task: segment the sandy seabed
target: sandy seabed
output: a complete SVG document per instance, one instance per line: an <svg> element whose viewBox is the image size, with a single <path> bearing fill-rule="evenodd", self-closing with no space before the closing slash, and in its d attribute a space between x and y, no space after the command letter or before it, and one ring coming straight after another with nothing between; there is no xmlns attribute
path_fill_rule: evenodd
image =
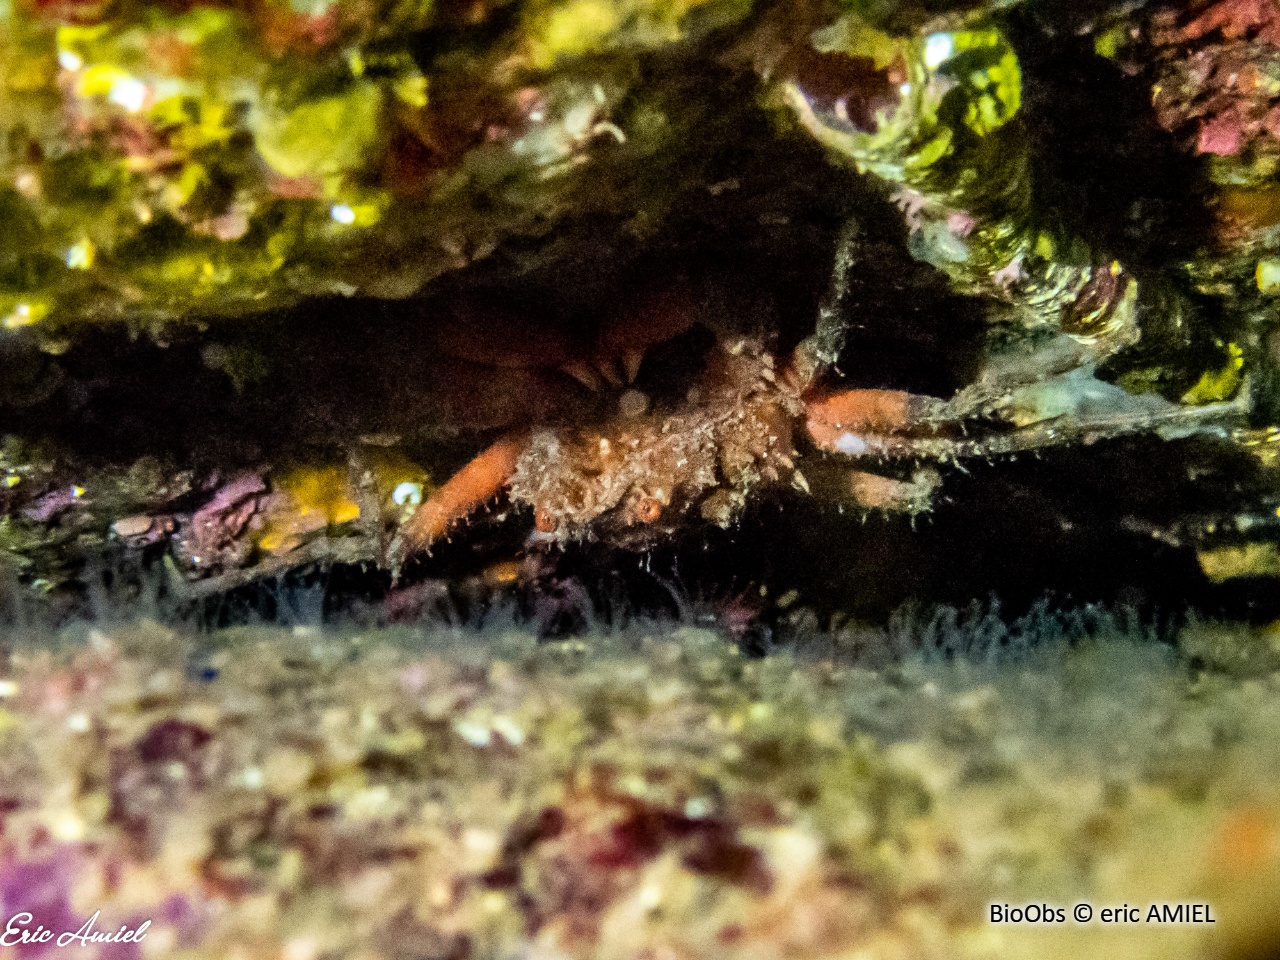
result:
<svg viewBox="0 0 1280 960"><path fill-rule="evenodd" d="M145 622L13 643L0 683L0 920L8 924L0 957L462 960L466 958L1041 958L1260 958L1280 956L1280 647L1268 631L1204 627L1181 648L1119 631L993 657L911 655L876 668L858 665L832 640L752 660L709 629L655 628L539 644L526 630L244 628L197 636ZM991 904L1061 910L1062 922L992 923ZM1210 923L1155 922L1150 905L1182 905ZM1122 905L1140 908L1137 922L1102 923L1101 910ZM1079 903L1094 910L1087 924L1072 918Z"/></svg>

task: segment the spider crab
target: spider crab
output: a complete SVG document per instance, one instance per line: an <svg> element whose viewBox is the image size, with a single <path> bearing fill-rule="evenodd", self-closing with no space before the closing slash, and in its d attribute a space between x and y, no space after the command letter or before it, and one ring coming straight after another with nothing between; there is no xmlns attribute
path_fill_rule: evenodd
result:
<svg viewBox="0 0 1280 960"><path fill-rule="evenodd" d="M1097 345L1088 337L1025 338L990 354L975 381L948 400L891 389L843 389L833 385L848 323L840 307L857 250L856 227L851 224L838 244L831 288L819 308L815 331L780 362L762 337L722 337L709 355L702 374L675 410L650 412L647 397L631 387L647 350L686 331L693 319L674 299L662 299L603 324L592 349L565 357L561 369L596 390L606 381L621 391L615 415L600 426L531 427L505 434L434 491L401 527L390 547L393 567L448 535L455 525L505 490L514 505L533 510L537 538L555 543L598 537L616 545L641 547L693 520L729 527L756 493L786 485L810 493L810 482L799 465L807 459L820 467L822 495L865 508L917 513L929 509L941 476L930 465L1144 432L1172 438L1200 432L1230 433L1247 413L1247 390L1234 400L1190 409L1150 395L1133 395L1092 375ZM908 466L891 476L878 471L892 460Z"/></svg>
<svg viewBox="0 0 1280 960"><path fill-rule="evenodd" d="M532 509L539 540L563 542L599 536L614 544L638 546L693 519L728 527L757 490L785 485L807 493L810 484L798 464L807 448L857 459L914 456L915 444L941 434L947 406L938 399L885 389L828 389L822 383L843 342L843 325L835 308L853 254L844 246L832 291L822 309L817 330L780 363L761 336L721 338L710 352L703 372L676 410L650 412L648 397L632 386L648 349L684 333L693 321L678 297L663 297L604 323L592 348L563 356L559 369L595 391L609 385L620 391L616 415L599 427L531 427L506 433L435 490L401 527L390 548L393 565L429 548L479 507L506 492L513 504ZM926 509L937 474L925 469L902 481L851 466L842 475L844 497L867 508Z"/></svg>

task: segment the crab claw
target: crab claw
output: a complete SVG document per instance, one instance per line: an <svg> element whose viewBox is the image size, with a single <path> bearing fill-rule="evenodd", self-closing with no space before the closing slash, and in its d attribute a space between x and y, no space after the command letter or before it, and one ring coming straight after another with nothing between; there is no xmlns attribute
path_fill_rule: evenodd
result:
<svg viewBox="0 0 1280 960"><path fill-rule="evenodd" d="M508 484L526 444L523 436L509 436L498 441L468 463L420 505L398 534L399 548L394 552L402 559L427 548L437 539L445 534L455 522L464 518L480 505L492 499Z"/></svg>
<svg viewBox="0 0 1280 960"><path fill-rule="evenodd" d="M625 351L623 358L623 365L626 377L627 384L633 384L638 375L644 359L644 350L636 348L632 348Z"/></svg>
<svg viewBox="0 0 1280 960"><path fill-rule="evenodd" d="M563 364L560 368L561 371L571 376L589 390L598 394L603 388L603 384L597 371L589 364L584 361L574 361Z"/></svg>

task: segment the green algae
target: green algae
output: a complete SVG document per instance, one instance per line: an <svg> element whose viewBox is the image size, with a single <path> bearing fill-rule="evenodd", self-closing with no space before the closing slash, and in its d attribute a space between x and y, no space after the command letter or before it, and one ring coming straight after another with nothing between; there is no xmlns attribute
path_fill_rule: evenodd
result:
<svg viewBox="0 0 1280 960"><path fill-rule="evenodd" d="M434 276L483 257L502 239L543 231L567 209L566 193L591 189L581 175L600 146L647 155L645 128L616 123L613 114L637 90L636 59L736 23L748 12L744 3L636 3L628 7L555 2L522 5L515 20L477 47L467 30L427 4L271 6L255 12L202 7L179 12L142 4L85 22L64 22L21 7L0 21L0 108L8 139L0 160L8 184L0 202L14 228L0 249L0 317L6 327L62 328L82 320L125 320L137 324L259 311L319 294L406 296ZM645 198L604 195L599 208L646 206ZM480 19L508 14L481 8Z"/></svg>

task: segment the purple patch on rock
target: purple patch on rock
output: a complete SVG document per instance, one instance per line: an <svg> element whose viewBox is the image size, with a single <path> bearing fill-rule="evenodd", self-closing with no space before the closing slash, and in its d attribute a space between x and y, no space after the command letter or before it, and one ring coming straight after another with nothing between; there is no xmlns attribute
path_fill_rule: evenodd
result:
<svg viewBox="0 0 1280 960"><path fill-rule="evenodd" d="M8 925L4 930L18 960L42 957L57 948L56 939L62 932L78 930L87 918L79 916L71 909L68 892L74 880L80 859L77 848L65 845L49 858L32 861L20 861L7 858L0 862L0 907ZM44 942L18 942L24 933L35 937L41 928L53 934Z"/></svg>

